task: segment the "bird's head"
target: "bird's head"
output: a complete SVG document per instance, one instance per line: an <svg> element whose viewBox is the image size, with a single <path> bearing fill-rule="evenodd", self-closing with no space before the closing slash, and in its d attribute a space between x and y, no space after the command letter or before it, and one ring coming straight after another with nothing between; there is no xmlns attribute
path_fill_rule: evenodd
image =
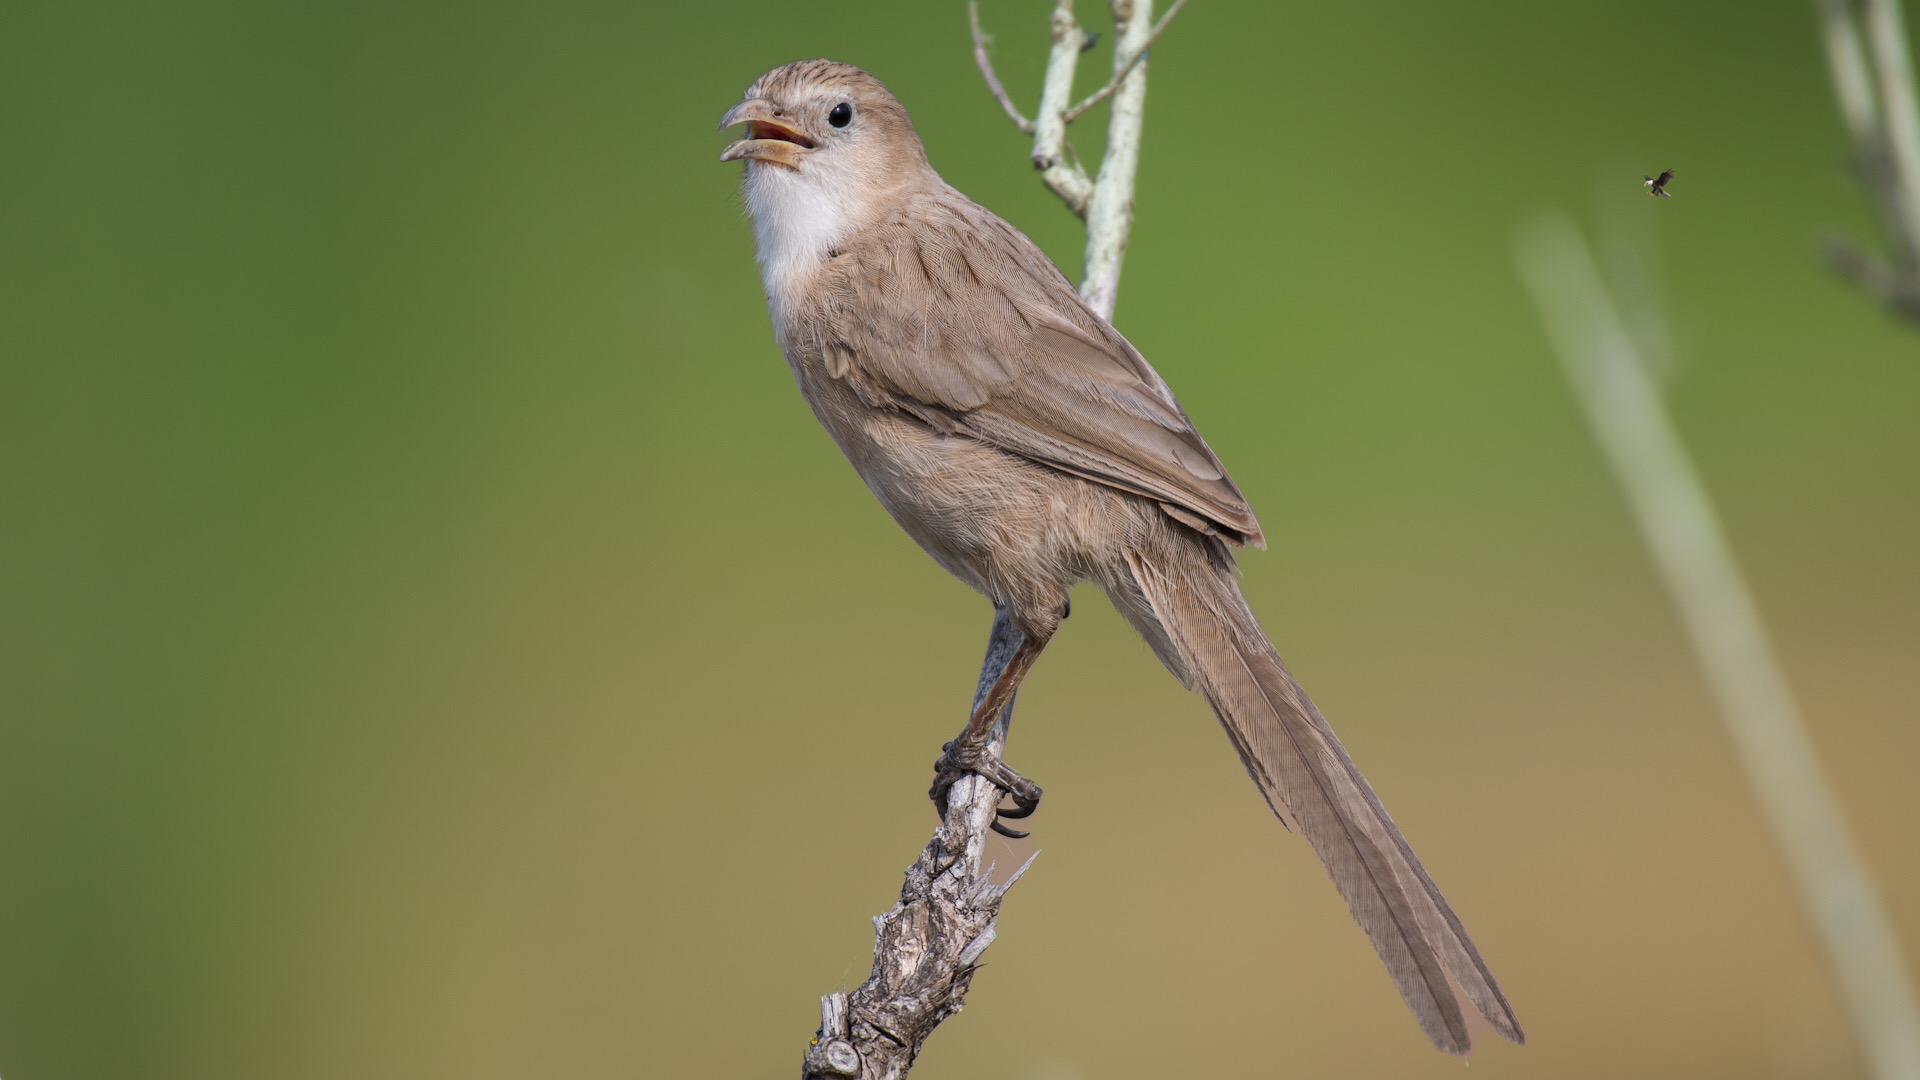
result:
<svg viewBox="0 0 1920 1080"><path fill-rule="evenodd" d="M795 62L766 72L746 92L744 100L727 111L719 123L722 130L745 123L748 137L729 144L720 155L722 161L745 160L750 185L757 174L768 174L816 186L847 186L884 189L927 168L925 151L905 110L879 79L854 66L826 60Z"/></svg>
<svg viewBox="0 0 1920 1080"><path fill-rule="evenodd" d="M935 180L924 150L906 111L879 79L851 65L825 60L804 60L776 68L761 76L720 120L721 129L747 124L747 137L729 144L720 154L721 161L745 160L744 191L757 228L760 259L771 271L778 266L799 267L829 250L849 231L891 205L899 193Z"/></svg>

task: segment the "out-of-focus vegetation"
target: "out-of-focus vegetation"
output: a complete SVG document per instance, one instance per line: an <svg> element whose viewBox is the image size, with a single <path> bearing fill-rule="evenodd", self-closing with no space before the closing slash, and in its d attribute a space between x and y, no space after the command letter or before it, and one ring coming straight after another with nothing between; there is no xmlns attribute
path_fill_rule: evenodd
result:
<svg viewBox="0 0 1920 1080"><path fill-rule="evenodd" d="M822 992L864 977L871 927L931 825L927 769L964 714L990 612L892 526L805 410L771 341L717 116L761 70L806 55L868 66L906 101L942 173L1078 270L1081 228L1040 185L970 60L964 5L542 5L44 4L0 16L0 1075L19 1078L754 1075L793 1069ZM1273 547L1244 559L1250 598L1467 921L1525 1021L1532 1045L1478 1052L1474 1075L1839 1077L1860 1069L1835 993L1637 538L1509 263L1513 224L1532 207L1642 200L1641 174L1680 170L1658 212L1676 367L1668 400L1723 514L1842 801L1909 946L1920 939L1916 709L1908 676L1920 639L1920 342L1823 269L1813 242L1823 226L1872 234L1872 207L1852 179L1807 4L1234 5L1194 2L1154 52L1137 217L1115 319L1165 374L1261 513ZM1305 846L1272 823L1201 701L1182 692L1096 595L1086 594L1024 693L1011 759L1047 787L1038 864L1014 896L966 1011L937 1035L915 1076L1455 1075L1460 1065L1429 1050ZM993 0L997 70L1023 101L1038 90L1047 4Z"/></svg>

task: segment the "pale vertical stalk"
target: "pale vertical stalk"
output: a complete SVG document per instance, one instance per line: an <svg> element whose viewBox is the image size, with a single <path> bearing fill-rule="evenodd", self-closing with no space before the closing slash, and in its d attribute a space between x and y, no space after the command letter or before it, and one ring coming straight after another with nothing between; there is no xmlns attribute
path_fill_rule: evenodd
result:
<svg viewBox="0 0 1920 1080"><path fill-rule="evenodd" d="M1148 60L1135 59L1146 46L1152 31L1152 0L1112 0L1115 73L1126 72L1112 96L1107 145L1086 212L1087 242L1081 296L1103 317L1111 320L1116 303L1119 278L1133 218L1133 198L1144 115Z"/></svg>
<svg viewBox="0 0 1920 1080"><path fill-rule="evenodd" d="M1894 224L1905 267L1910 273L1920 266L1920 237L1914 234L1920 227L1920 112L1916 112L1915 87L1903 16L1898 0L1864 0L1865 27L1879 89L1884 141L1893 173L1894 195L1900 210L1901 221Z"/></svg>
<svg viewBox="0 0 1920 1080"><path fill-rule="evenodd" d="M1085 216L1093 185L1077 162L1067 163L1065 155L1066 112L1069 106L1078 56L1085 47L1087 37L1072 15L1072 0L1059 0L1050 21L1052 44L1035 125L1035 139L1032 157L1035 167L1043 170L1042 180L1080 216Z"/></svg>
<svg viewBox="0 0 1920 1080"><path fill-rule="evenodd" d="M1897 939L1819 769L1804 725L1702 484L1575 227L1557 214L1523 231L1515 248L1518 264L1572 385L1622 488L1686 631L1747 777L1781 848L1810 918L1832 965L1873 1074L1881 1080L1920 1080L1920 1012Z"/></svg>
<svg viewBox="0 0 1920 1080"><path fill-rule="evenodd" d="M1609 283L1636 350L1656 386L1665 386L1679 360L1666 323L1658 273L1660 236L1657 220L1661 209L1656 199L1614 199L1613 177L1595 192L1596 234L1602 245L1598 253L1602 276Z"/></svg>
<svg viewBox="0 0 1920 1080"><path fill-rule="evenodd" d="M1819 7L1830 72L1843 118L1856 147L1863 151L1878 140L1878 109L1875 102L1871 75L1857 24L1848 0L1820 0Z"/></svg>
<svg viewBox="0 0 1920 1080"><path fill-rule="evenodd" d="M1044 169L1063 160L1066 125L1065 111L1069 105L1078 56L1084 46L1084 34L1073 17L1071 0L1059 0L1050 19L1051 47L1036 120L1033 159L1035 167Z"/></svg>

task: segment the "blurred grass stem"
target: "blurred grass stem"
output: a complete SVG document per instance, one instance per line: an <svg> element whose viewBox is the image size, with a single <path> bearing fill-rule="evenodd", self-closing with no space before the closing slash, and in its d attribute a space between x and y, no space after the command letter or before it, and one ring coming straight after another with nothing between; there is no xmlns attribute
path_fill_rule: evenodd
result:
<svg viewBox="0 0 1920 1080"><path fill-rule="evenodd" d="M1617 477L1687 633L1745 772L1779 844L1836 976L1874 1076L1882 1080L1920 1080L1920 1011L1903 961L1904 954L1820 770L1795 703L1704 488L1667 414L1663 401L1575 226L1557 213L1526 226L1516 241L1517 264L1592 427Z"/></svg>
<svg viewBox="0 0 1920 1080"><path fill-rule="evenodd" d="M1835 270L1904 318L1920 322L1920 113L1903 15L1898 0L1856 0L1817 0L1829 70L1840 111L1853 143L1856 166L1873 193L1895 257L1885 263L1848 238L1832 236L1825 241L1827 258Z"/></svg>
<svg viewBox="0 0 1920 1080"><path fill-rule="evenodd" d="M1867 34L1880 91L1880 119L1888 156L1893 166L1893 196L1900 209L1900 242L1905 250L1910 274L1920 267L1920 113L1916 109L1914 79L1907 41L1907 34L1899 0L1864 0Z"/></svg>

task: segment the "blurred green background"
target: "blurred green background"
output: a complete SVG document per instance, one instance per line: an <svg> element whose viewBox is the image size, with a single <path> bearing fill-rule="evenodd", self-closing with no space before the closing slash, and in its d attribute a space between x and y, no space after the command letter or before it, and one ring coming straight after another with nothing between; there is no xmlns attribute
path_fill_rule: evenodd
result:
<svg viewBox="0 0 1920 1080"><path fill-rule="evenodd" d="M865 978L872 927L935 821L924 796L932 759L963 718L991 612L893 527L810 416L772 342L719 114L771 65L826 54L880 74L912 111L938 169L1079 273L1081 228L1041 186L970 62L964 4L69 3L0 8L0 1075L41 1078L791 1076L825 992ZM1814 253L1823 226L1874 234L1866 196L1850 177L1809 3L1255 3L1196 0L1155 52L1134 233L1115 321L1161 369L1260 511L1273 547L1243 559L1250 599L1462 913L1528 1026L1529 1047L1484 1042L1473 1076L1861 1076L1847 1020L1647 559L1511 266L1514 226L1542 206L1657 233L1679 364L1669 397L1763 607L1827 768L1909 948L1920 949L1920 727L1912 689L1920 638L1920 337L1827 275ZM1306 847L1271 821L1201 700L1183 693L1097 594L1086 593L1024 694L1010 760L1047 787L1035 869L1013 894L966 1011L937 1033L915 1077L1457 1076L1462 1065L1429 1049ZM1047 0L987 0L1000 74L1029 109L1045 62ZM1639 176L1672 167L1676 199L1651 205ZM1082 65L1081 90L1099 85L1105 44ZM1096 154L1104 109L1074 133Z"/></svg>

